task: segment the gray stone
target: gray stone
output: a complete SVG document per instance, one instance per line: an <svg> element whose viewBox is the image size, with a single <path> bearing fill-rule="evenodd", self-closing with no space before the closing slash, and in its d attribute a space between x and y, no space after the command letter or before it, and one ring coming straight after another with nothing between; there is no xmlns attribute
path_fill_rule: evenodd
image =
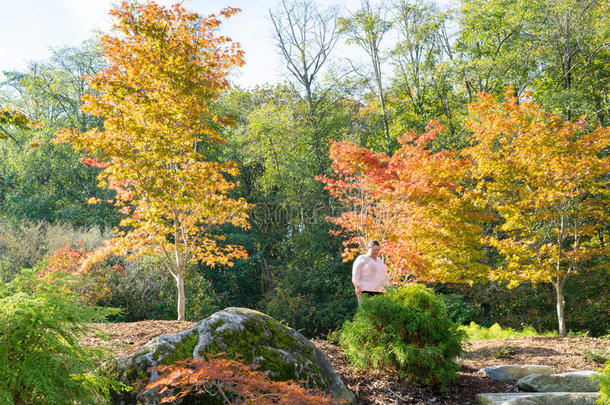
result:
<svg viewBox="0 0 610 405"><path fill-rule="evenodd" d="M354 405L358 401L354 393L346 387L334 370L325 355L307 339L303 335L260 312L244 308L231 307L218 312L199 322L190 329L180 333L162 335L153 339L132 356L114 359L104 364L103 369L106 374L128 385L132 385L136 380L153 381L158 377L157 373L147 371L151 367L224 351L229 357L240 356L242 362L258 366L258 370L268 372L271 378L284 381L289 380L302 381L307 388L319 388L336 399L343 399ZM134 391L115 395L112 404L121 405L133 404L154 405L159 404L160 398L158 391L153 389L145 392L137 398Z"/></svg>
<svg viewBox="0 0 610 405"><path fill-rule="evenodd" d="M517 382L520 389L531 392L596 392L599 390L597 381L592 381L591 376L598 374L594 371L577 371L565 373L545 375L541 374L535 374L524 377Z"/></svg>
<svg viewBox="0 0 610 405"><path fill-rule="evenodd" d="M475 398L478 405L595 405L599 397L599 393L586 393L554 392L552 393L493 393L477 394Z"/></svg>
<svg viewBox="0 0 610 405"><path fill-rule="evenodd" d="M480 370L490 378L496 380L509 383L517 382L519 379L532 374L552 374L554 371L552 367L540 365L505 365L501 366L494 366L485 368Z"/></svg>

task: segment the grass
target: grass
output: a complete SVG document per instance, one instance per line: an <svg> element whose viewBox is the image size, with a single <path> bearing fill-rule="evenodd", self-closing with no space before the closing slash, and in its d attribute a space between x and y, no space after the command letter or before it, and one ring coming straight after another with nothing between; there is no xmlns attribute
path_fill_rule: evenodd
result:
<svg viewBox="0 0 610 405"><path fill-rule="evenodd" d="M535 328L528 326L520 331L510 328L503 328L497 323L488 328L481 326L472 321L469 325L461 325L458 329L465 330L469 340L476 340L495 339L517 337L524 337L537 336L554 337L558 336L556 331L540 333L535 330Z"/></svg>
<svg viewBox="0 0 610 405"><path fill-rule="evenodd" d="M514 347L512 346L507 345L503 345L503 346L496 350L491 356L497 359L502 358L509 358L513 356L516 353Z"/></svg>
<svg viewBox="0 0 610 405"><path fill-rule="evenodd" d="M582 352L583 357L596 363L605 364L606 362L610 362L610 350L596 350L584 349Z"/></svg>

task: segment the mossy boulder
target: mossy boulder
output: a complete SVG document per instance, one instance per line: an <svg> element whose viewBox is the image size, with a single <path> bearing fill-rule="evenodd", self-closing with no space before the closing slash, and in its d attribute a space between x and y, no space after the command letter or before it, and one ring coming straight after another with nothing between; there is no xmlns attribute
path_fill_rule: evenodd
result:
<svg viewBox="0 0 610 405"><path fill-rule="evenodd" d="M263 313L249 309L231 307L215 313L184 332L157 336L132 356L115 359L104 365L105 372L127 385L132 385L137 379L153 380L157 377L156 373L146 371L151 367L162 364L170 364L176 361L223 352L230 358L239 358L242 362L257 366L258 370L268 372L271 379L281 381L290 380L301 381L303 385L309 388L318 388L338 399L343 399L351 403L357 403L355 395L347 388L332 368L326 356L301 334ZM156 392L151 390L138 397L134 391L128 392L114 398L113 403L118 405L137 404L159 404L159 398ZM209 403L214 403L211 398Z"/></svg>

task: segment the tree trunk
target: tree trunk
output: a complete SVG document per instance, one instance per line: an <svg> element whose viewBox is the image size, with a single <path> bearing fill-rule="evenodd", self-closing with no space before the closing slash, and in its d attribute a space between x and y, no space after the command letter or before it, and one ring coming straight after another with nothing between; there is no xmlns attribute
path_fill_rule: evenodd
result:
<svg viewBox="0 0 610 405"><path fill-rule="evenodd" d="M273 290L273 280L271 271L268 266L266 258L263 258L262 262L261 263L261 270L262 268L264 287L266 292L269 292Z"/></svg>
<svg viewBox="0 0 610 405"><path fill-rule="evenodd" d="M16 405L24 405L26 404L24 400L22 400L19 393L12 393L13 399L13 403Z"/></svg>
<svg viewBox="0 0 610 405"><path fill-rule="evenodd" d="M566 337L567 335L564 316L564 310L565 300L563 292L563 287L564 281L557 275L557 281L553 284L556 290L556 305L558 321L559 331L559 336Z"/></svg>
<svg viewBox="0 0 610 405"><path fill-rule="evenodd" d="M184 279L184 271L178 271L175 278L176 282L178 295L177 300L177 321L185 321L185 302Z"/></svg>
<svg viewBox="0 0 610 405"><path fill-rule="evenodd" d="M377 45L373 45L373 50L372 59L374 70L375 78L379 93L379 97L382 114L382 120L384 129L387 153L391 155L391 140L389 131L389 127L386 110L382 79L381 76L381 69L380 62L377 50Z"/></svg>

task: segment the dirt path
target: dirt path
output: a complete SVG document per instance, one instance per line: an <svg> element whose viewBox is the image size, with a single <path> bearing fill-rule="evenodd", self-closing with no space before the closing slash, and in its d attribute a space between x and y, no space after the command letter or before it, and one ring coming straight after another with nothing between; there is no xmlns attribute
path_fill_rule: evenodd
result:
<svg viewBox="0 0 610 405"><path fill-rule="evenodd" d="M516 386L493 381L485 377L479 370L486 366L510 364L539 364L553 366L556 372L564 372L576 370L596 369L602 366L582 356L583 350L610 350L610 340L606 340L586 337L567 338L529 337L519 338L469 341L464 343L466 356L459 373L459 379L449 392L443 394L430 388L407 386L391 371L379 373L368 370L355 371L347 360L342 350L337 346L326 341L314 339L311 341L326 354L336 371L347 385L359 396L363 405L426 404L474 404L474 394L485 392L509 392L517 390ZM143 321L134 323L100 324L100 328L110 335L110 343L116 356L126 356L132 354L154 337L162 334L179 332L194 326L193 322L163 321ZM105 344L102 340L89 336L83 343L94 346Z"/></svg>

